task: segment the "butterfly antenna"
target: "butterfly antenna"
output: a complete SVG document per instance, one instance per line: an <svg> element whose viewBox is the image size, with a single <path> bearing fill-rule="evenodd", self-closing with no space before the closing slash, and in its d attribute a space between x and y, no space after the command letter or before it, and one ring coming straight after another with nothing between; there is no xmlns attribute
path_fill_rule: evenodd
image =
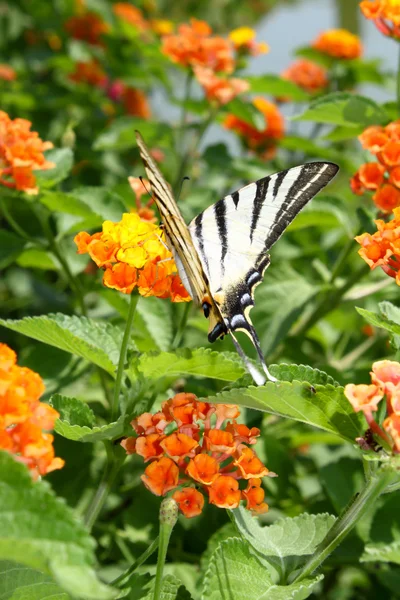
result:
<svg viewBox="0 0 400 600"><path fill-rule="evenodd" d="M256 385L261 386L265 384L266 378L256 369L242 349L237 339L231 330L229 332L232 338L232 340L236 349L246 368L256 384Z"/></svg>
<svg viewBox="0 0 400 600"><path fill-rule="evenodd" d="M182 192L183 185L185 180L190 181L190 178L187 176L186 176L182 178L179 190L177 197L177 199L178 201Z"/></svg>
<svg viewBox="0 0 400 600"><path fill-rule="evenodd" d="M142 176L139 176L139 179L147 194L151 197L153 202L154 202L154 198L152 194L151 189L150 191L148 190L146 185Z"/></svg>

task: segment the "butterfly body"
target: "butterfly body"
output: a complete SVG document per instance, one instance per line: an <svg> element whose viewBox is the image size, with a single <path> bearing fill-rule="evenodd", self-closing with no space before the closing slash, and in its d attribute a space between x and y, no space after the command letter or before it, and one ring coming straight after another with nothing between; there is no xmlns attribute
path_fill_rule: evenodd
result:
<svg viewBox="0 0 400 600"><path fill-rule="evenodd" d="M172 251L183 284L195 302L202 307L205 315L209 320L208 338L211 343L229 333L236 348L257 384L266 382L243 352L235 336L236 331L244 332L251 339L267 378L273 381L265 363L257 334L251 321L249 313L254 304L254 292L270 262L269 250L298 213L334 176L339 169L336 164L325 162L308 163L261 179L225 197L203 211L187 226L168 186L148 151L141 137L137 132L137 143L164 227L167 242Z"/></svg>

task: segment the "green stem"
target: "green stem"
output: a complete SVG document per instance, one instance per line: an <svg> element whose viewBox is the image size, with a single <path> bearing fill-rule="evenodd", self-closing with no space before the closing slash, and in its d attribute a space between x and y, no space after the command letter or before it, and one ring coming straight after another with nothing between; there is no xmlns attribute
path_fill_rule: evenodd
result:
<svg viewBox="0 0 400 600"><path fill-rule="evenodd" d="M174 338L172 344L172 349L176 349L179 345L182 339L184 332L186 328L188 318L191 307L191 302L187 302L183 312L181 320L178 327Z"/></svg>
<svg viewBox="0 0 400 600"><path fill-rule="evenodd" d="M353 236L343 247L332 269L331 274L330 282L333 283L341 272L346 263L348 256L352 253L353 249L354 251L355 243ZM360 231L355 235L358 235L362 232Z"/></svg>
<svg viewBox="0 0 400 600"><path fill-rule="evenodd" d="M361 492L355 496L351 502L335 522L324 539L319 545L313 554L308 560L292 583L296 583L311 575L319 567L355 526L360 519L366 512L370 511L373 504L376 500L384 491L393 477L393 472L382 470L375 476L371 477Z"/></svg>
<svg viewBox="0 0 400 600"><path fill-rule="evenodd" d="M110 442L104 441L107 454L107 460L104 472L102 478L94 496L87 510L84 521L90 532L100 512L103 507L118 472L125 457L119 458L115 457L112 444Z"/></svg>
<svg viewBox="0 0 400 600"><path fill-rule="evenodd" d="M138 295L131 294L127 320L121 347L114 390L111 409L111 421L113 421L117 418L119 403L119 399L123 375L127 351L130 338L134 315L138 299Z"/></svg>
<svg viewBox="0 0 400 600"><path fill-rule="evenodd" d="M164 567L170 538L174 526L178 517L178 506L175 500L171 498L165 498L162 502L160 508L160 514L159 518L160 522L160 527L158 555L153 600L160 600Z"/></svg>
<svg viewBox="0 0 400 600"><path fill-rule="evenodd" d="M8 209L6 202L2 198L0 201L3 214L10 226L19 236L36 245L44 248L44 244L24 231L12 216Z"/></svg>
<svg viewBox="0 0 400 600"><path fill-rule="evenodd" d="M115 586L119 585L123 581L126 579L138 568L156 551L159 545L159 537L157 537L142 555L135 561L133 563L126 571L117 577L117 578L110 582L110 585Z"/></svg>

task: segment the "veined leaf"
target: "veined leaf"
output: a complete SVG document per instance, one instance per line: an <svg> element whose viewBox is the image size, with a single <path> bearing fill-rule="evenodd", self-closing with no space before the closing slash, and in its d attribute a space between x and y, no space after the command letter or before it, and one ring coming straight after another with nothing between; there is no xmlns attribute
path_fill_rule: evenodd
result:
<svg viewBox="0 0 400 600"><path fill-rule="evenodd" d="M371 324L374 326L385 329L391 333L396 335L400 335L400 325L394 321L390 319L373 312L357 307L356 308L357 312L367 320ZM391 313L386 312L386 314L394 314L393 310Z"/></svg>
<svg viewBox="0 0 400 600"><path fill-rule="evenodd" d="M396 540L390 543L382 542L372 544L367 544L364 549L364 551L360 559L361 562L391 562L400 565L400 540Z"/></svg>
<svg viewBox="0 0 400 600"><path fill-rule="evenodd" d="M1 600L71 600L71 597L65 592L48 576L41 572L23 565L10 561L0 561L0 596Z"/></svg>
<svg viewBox="0 0 400 600"><path fill-rule="evenodd" d="M340 386L340 384L334 380L335 379L320 369L314 369L307 365L298 365L282 363L276 365L270 365L269 368L270 372L280 381L294 382L292 381L306 382L319 385L328 385Z"/></svg>
<svg viewBox="0 0 400 600"><path fill-rule="evenodd" d="M239 359L232 354L226 354L203 348L193 349L180 349L174 352L166 352L142 354L137 365L138 370L142 373L145 378L149 378L158 379L165 376L172 377L192 376L222 380L223 381L235 381L244 374L244 368ZM134 371L130 374L135 378Z"/></svg>
<svg viewBox="0 0 400 600"><path fill-rule="evenodd" d="M116 597L114 591L97 579L94 569L95 562L94 549L94 542L83 525L79 523L72 511L64 502L56 497L47 483L42 481L34 482L27 468L6 452L0 451L0 559L19 563L40 571L51 576L60 587L75 597L87 600L108 600Z"/></svg>
<svg viewBox="0 0 400 600"><path fill-rule="evenodd" d="M369 125L378 124L386 124L389 119L387 114L383 108L369 98L346 92L335 92L312 101L303 113L292 118L294 120L306 120L337 125L358 127L361 125L365 127Z"/></svg>
<svg viewBox="0 0 400 600"><path fill-rule="evenodd" d="M173 327L171 309L171 305L156 298L141 298L140 296L137 306L137 311L142 318L150 335L160 350L166 351L170 349L173 336Z"/></svg>
<svg viewBox="0 0 400 600"><path fill-rule="evenodd" d="M112 374L114 373L119 357L123 334L122 330L108 323L82 317L64 315L59 313L35 317L27 317L20 320L6 320L0 319L0 324L7 328L85 359L97 365Z"/></svg>
<svg viewBox="0 0 400 600"><path fill-rule="evenodd" d="M84 403L75 398L67 397L56 394L51 397L50 402L53 407L61 414L54 427L54 431L63 437L75 441L92 443L103 440L110 440L120 438L124 433L125 425L127 420L125 416L121 416L116 422L109 423L99 426L95 426L95 416L92 410Z"/></svg>
<svg viewBox="0 0 400 600"><path fill-rule="evenodd" d="M207 402L228 404L232 403L296 420L314 426L342 437L352 443L362 430L362 422L360 416L354 412L352 406L344 395L342 387L330 385L313 385L308 383L279 381L275 383L268 382L258 387L252 386L224 391L208 398Z"/></svg>
<svg viewBox="0 0 400 600"><path fill-rule="evenodd" d="M219 600L224 597L230 600L286 600L303 600L310 595L315 584L322 579L322 575L311 579L306 579L299 583L285 586L275 585L272 581L266 568L252 555L246 542L237 538L231 538L222 542L212 556L204 580L204 585L201 600Z"/></svg>
<svg viewBox="0 0 400 600"><path fill-rule="evenodd" d="M250 89L251 93L262 94L268 94L279 97L288 97L294 101L308 101L311 96L294 83L284 79L276 75L269 74L267 75L246 77L246 79L250 85Z"/></svg>
<svg viewBox="0 0 400 600"><path fill-rule="evenodd" d="M51 188L68 177L73 165L73 161L74 157L71 148L55 148L50 150L46 151L45 156L48 161L55 163L55 168L47 170L35 171L35 175L38 181L39 188Z"/></svg>
<svg viewBox="0 0 400 600"><path fill-rule="evenodd" d="M312 554L317 546L324 538L335 521L335 517L328 514L319 514L315 515L303 514L297 517L283 519L266 527L261 527L258 521L251 516L248 511L240 507L231 512L235 524L239 532L262 558L268 562L278 574L279 578L283 578L300 567L306 557Z"/></svg>

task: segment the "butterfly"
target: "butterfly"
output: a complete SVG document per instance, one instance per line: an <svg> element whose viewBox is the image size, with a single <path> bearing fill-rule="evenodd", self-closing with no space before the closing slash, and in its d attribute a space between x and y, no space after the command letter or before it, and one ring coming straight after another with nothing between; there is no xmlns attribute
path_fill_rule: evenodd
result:
<svg viewBox="0 0 400 600"><path fill-rule="evenodd" d="M188 226L182 216L170 188L152 157L140 133L135 133L141 157L161 218L167 244L173 254L182 283L196 304L202 307L205 317L209 319L208 341L213 342L229 333L246 367L257 385L263 385L267 379L276 381L267 368L256 331L250 319L249 313L254 304L254 292L257 285L261 283L265 271L270 263L269 250L303 207L324 187L333 179L340 167L330 162L312 162L285 170L258 180L221 199L198 215ZM257 370L245 354L234 334L238 331L244 332L251 339L266 377Z"/></svg>

